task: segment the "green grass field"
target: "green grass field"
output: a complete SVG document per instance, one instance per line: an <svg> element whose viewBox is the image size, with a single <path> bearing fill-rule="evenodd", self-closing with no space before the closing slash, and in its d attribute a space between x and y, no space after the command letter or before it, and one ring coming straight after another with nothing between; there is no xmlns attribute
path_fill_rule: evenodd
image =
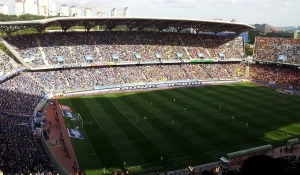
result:
<svg viewBox="0 0 300 175"><path fill-rule="evenodd" d="M103 174L103 169L110 174L118 169L133 171L137 173L147 173L186 168L189 165L197 165L217 161L221 157L231 152L267 144L275 146L283 145L284 141L290 138L298 137L300 133L300 97L279 93L273 90L252 84L232 84L225 85L150 91L139 91L123 93L78 97L59 99L60 103L70 106L74 111L82 116L85 140L71 139L80 165L89 175ZM68 126L73 128L74 123L68 119L64 119ZM248 129L246 123L250 124Z"/></svg>

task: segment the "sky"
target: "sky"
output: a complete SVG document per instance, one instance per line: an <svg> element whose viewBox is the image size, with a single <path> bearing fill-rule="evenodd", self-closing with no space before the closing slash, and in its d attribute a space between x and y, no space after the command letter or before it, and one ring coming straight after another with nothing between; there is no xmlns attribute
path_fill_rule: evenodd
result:
<svg viewBox="0 0 300 175"><path fill-rule="evenodd" d="M57 6L57 12L60 5L65 4L70 7L70 6L74 5L79 8L89 6L88 4L98 8L98 10L94 9L94 11L99 11L99 9L107 14L110 14L110 10L115 6L118 10L121 15L123 7L129 7L130 11L130 16L135 17L156 17L179 18L202 19L215 19L216 17L225 21L229 21L233 19L237 19L237 22L251 24L261 24L266 23L276 27L289 26L300 26L300 22L299 18L300 12L300 0L53 0ZM10 14L13 14L14 8L14 0L0 0L0 1L9 7Z"/></svg>

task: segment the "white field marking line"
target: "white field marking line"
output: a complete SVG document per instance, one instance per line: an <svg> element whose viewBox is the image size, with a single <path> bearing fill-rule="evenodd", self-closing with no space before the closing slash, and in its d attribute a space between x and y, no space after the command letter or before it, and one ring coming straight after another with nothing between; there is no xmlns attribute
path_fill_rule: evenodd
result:
<svg viewBox="0 0 300 175"><path fill-rule="evenodd" d="M94 149L93 150L94 154L96 157L102 169L102 165ZM86 137L91 147L93 148L93 147L84 129L84 127L82 132L84 132L87 137ZM74 108L73 106L72 103L68 97L68 99L72 107L73 110Z"/></svg>
<svg viewBox="0 0 300 175"><path fill-rule="evenodd" d="M191 101L191 102L186 105L195 104L197 103L207 107L208 106L204 104L193 99L193 98L185 97ZM193 112L196 113L203 114L203 112L196 111L192 110L188 110ZM233 110L231 107L230 108Z"/></svg>
<svg viewBox="0 0 300 175"><path fill-rule="evenodd" d="M150 138L146 137L148 136L144 134L134 123L130 120L129 119L126 115L126 114L122 112L119 108L117 108L115 104L111 102L111 104L125 116L137 129L148 139Z"/></svg>
<svg viewBox="0 0 300 175"><path fill-rule="evenodd" d="M119 142L111 144L104 145L93 147L94 148L99 148L108 146L121 145L119 144L131 143L144 140L149 140L146 138L142 138L144 139L140 139L129 141Z"/></svg>
<svg viewBox="0 0 300 175"><path fill-rule="evenodd" d="M72 104L72 102L71 102L69 97L67 98L69 102L72 107L73 111L74 110L74 106Z"/></svg>
<svg viewBox="0 0 300 175"><path fill-rule="evenodd" d="M135 116L137 120L136 121L134 124L136 124L138 121L138 116L135 115L135 114L127 112L122 112L126 114L126 113L134 116Z"/></svg>
<svg viewBox="0 0 300 175"><path fill-rule="evenodd" d="M96 122L99 126L102 131L103 131L103 129L99 123L94 116L92 112L91 114L93 118L94 118Z"/></svg>

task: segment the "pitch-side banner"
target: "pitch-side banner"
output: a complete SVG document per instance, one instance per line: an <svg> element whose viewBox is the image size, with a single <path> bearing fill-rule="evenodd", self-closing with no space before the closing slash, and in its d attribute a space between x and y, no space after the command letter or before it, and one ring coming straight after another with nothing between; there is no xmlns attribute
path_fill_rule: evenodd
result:
<svg viewBox="0 0 300 175"><path fill-rule="evenodd" d="M64 111L72 112L72 110L69 106L61 105L60 106L61 110L66 110Z"/></svg>
<svg viewBox="0 0 300 175"><path fill-rule="evenodd" d="M73 119L76 119L76 115L74 113L63 110L62 109L62 114L65 118L66 117Z"/></svg>
<svg viewBox="0 0 300 175"><path fill-rule="evenodd" d="M84 139L84 137L81 131L77 129L73 129L67 128L69 135L70 138L73 138Z"/></svg>

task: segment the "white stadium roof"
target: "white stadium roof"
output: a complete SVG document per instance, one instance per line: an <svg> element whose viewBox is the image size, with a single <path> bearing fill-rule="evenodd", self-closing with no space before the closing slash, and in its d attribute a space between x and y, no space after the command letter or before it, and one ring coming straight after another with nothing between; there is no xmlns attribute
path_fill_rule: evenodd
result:
<svg viewBox="0 0 300 175"><path fill-rule="evenodd" d="M253 29L254 27L248 24L233 22L228 22L211 20L195 19L169 18L156 18L134 17L56 17L47 19L26 21L18 21L0 22L0 30L7 32L11 32L22 29L27 28L37 28L39 32L54 23L61 25L63 31L65 31L69 28L76 25L84 25L88 32L92 27L99 25L105 25L109 31L110 30L119 25L126 25L130 31L136 27L139 31L147 27L152 27L156 28L160 31L164 29L169 27L173 27L179 30L188 28L192 28L198 31L222 32L227 31L235 32L239 33Z"/></svg>

